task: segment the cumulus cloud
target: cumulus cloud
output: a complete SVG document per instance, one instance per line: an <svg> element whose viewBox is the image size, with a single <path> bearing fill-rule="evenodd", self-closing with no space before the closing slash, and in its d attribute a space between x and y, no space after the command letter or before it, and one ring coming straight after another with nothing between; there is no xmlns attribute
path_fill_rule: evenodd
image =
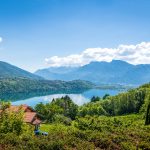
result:
<svg viewBox="0 0 150 150"><path fill-rule="evenodd" d="M0 43L4 40L2 39L4 38L0 37Z"/></svg>
<svg viewBox="0 0 150 150"><path fill-rule="evenodd" d="M120 45L116 48L89 48L83 51L82 53L78 54L69 55L64 57L55 56L48 58L45 59L45 60L49 66L53 67L66 66L81 66L89 63L92 61L105 61L109 62L113 60L114 59L119 60L123 60L128 62L132 64L150 64L150 42L142 42L142 43L135 45Z"/></svg>

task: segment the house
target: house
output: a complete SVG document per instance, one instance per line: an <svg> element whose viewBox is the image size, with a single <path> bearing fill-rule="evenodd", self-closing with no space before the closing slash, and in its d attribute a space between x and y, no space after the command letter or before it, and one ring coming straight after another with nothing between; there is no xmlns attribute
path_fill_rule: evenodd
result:
<svg viewBox="0 0 150 150"><path fill-rule="evenodd" d="M35 126L35 130L39 130L38 129L42 121L41 120L41 116L31 107L27 105L22 105L18 106L12 105L6 109L6 111L15 112L23 111L24 113L24 122L28 123Z"/></svg>

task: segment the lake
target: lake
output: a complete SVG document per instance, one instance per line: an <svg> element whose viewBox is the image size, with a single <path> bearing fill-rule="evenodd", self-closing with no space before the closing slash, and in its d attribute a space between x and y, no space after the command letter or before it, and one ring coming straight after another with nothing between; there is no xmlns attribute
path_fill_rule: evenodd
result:
<svg viewBox="0 0 150 150"><path fill-rule="evenodd" d="M90 100L93 96L97 96L102 97L106 94L112 95L112 96L117 94L124 91L119 90L108 90L104 89L106 90L98 89L92 89L90 90L89 90L79 94L64 94L66 93L60 94L54 94L43 96L34 97L22 100L19 100L11 103L14 105L17 105L26 104L33 107L37 104L41 102L43 103L47 103L52 101L53 98L61 98L63 96L68 95L76 104L81 105L90 101Z"/></svg>

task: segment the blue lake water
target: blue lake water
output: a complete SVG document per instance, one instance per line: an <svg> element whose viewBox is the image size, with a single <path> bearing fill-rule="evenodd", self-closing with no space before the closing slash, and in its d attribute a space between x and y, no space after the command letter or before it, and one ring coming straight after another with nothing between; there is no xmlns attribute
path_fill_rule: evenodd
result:
<svg viewBox="0 0 150 150"><path fill-rule="evenodd" d="M43 96L37 97L33 97L28 99L15 101L16 102L12 102L13 105L17 105L26 104L33 107L37 104L41 102L43 103L47 103L52 101L53 98L61 98L63 96L68 95L76 104L81 105L90 101L90 100L93 96L97 96L102 97L106 94L112 95L112 96L117 94L123 91L117 90L106 90L96 89L92 89L90 90L89 90L79 94L64 94L66 93L60 94L54 94Z"/></svg>

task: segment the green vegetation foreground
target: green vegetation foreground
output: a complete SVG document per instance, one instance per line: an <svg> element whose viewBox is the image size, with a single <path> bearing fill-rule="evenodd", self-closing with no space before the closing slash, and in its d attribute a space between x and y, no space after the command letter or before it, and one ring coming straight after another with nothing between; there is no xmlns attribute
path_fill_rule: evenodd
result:
<svg viewBox="0 0 150 150"><path fill-rule="evenodd" d="M36 111L40 113L45 121L45 123L41 125L41 130L49 132L48 136L43 136L41 135L37 136L33 135L32 128L28 125L22 122L22 113L14 114L5 113L1 115L0 124L0 148L5 150L6 149L12 149L19 150L17 149L40 150L93 150L97 149L120 150L149 150L150 148L150 84L146 84L138 88L125 93L122 93L116 96L111 96L107 95L102 99L92 97L91 102L81 106L77 106L68 96L58 99L54 99L51 103L45 104L40 103L35 107ZM4 110L6 106L7 108L6 104L2 104Z"/></svg>

